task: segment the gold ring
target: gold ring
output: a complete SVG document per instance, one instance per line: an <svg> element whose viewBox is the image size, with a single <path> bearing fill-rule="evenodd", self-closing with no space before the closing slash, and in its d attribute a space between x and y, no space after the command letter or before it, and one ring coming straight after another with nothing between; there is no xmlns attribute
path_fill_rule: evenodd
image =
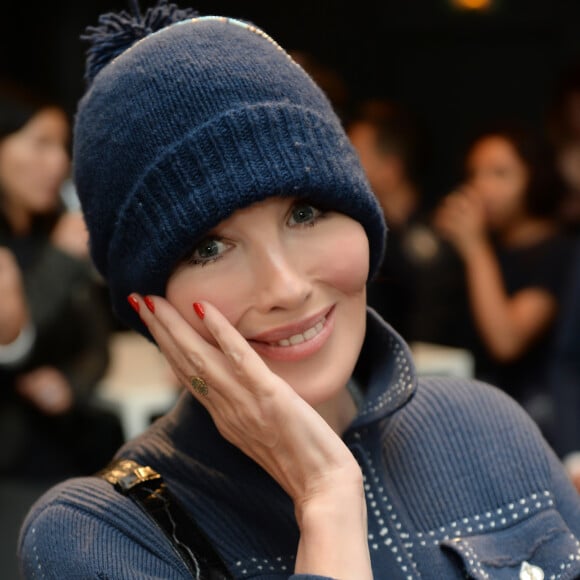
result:
<svg viewBox="0 0 580 580"><path fill-rule="evenodd" d="M202 396L207 397L208 393L208 386L204 379L198 376L191 376L190 379L190 384L194 391L198 394Z"/></svg>

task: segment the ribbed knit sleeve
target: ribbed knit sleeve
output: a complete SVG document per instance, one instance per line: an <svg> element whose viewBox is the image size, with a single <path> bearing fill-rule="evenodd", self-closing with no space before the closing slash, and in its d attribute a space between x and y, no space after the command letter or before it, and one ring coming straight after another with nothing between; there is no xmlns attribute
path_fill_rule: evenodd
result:
<svg viewBox="0 0 580 580"><path fill-rule="evenodd" d="M133 580L159 579L184 580L190 578L187 570L154 524L128 499L118 494L108 482L94 478L82 478L71 480L54 488L34 505L23 526L19 540L19 550L20 572L23 579L50 580L98 578Z"/></svg>
<svg viewBox="0 0 580 580"><path fill-rule="evenodd" d="M19 541L20 572L23 579L67 580L92 578L134 580L162 579L173 580L191 580L191 576L157 527L128 499L114 491L110 483L94 478L79 478L63 483L52 490L33 507L24 524ZM329 577L305 574L290 575L290 580L334 580ZM267 577L262 573L261 578L282 578L277 573Z"/></svg>

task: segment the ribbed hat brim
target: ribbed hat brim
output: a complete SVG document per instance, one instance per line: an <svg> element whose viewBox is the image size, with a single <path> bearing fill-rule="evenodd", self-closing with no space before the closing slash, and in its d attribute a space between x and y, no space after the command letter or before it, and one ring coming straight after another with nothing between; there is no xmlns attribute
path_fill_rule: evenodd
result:
<svg viewBox="0 0 580 580"><path fill-rule="evenodd" d="M167 280L180 259L189 254L200 237L238 209L273 196L290 196L305 197L322 207L339 211L362 223L369 238L371 272L376 269L382 258L384 231L380 210L367 201L373 198L363 171L353 171L354 152L342 129L317 113L288 103L271 103L230 111L199 127L171 146L149 167L119 210L107 261L115 263L117 275L110 281L115 310L126 323L134 327L137 317L124 298L131 292L163 294ZM115 254L116 248L134 248L132 253ZM134 240L143 240L142 244L136 245Z"/></svg>

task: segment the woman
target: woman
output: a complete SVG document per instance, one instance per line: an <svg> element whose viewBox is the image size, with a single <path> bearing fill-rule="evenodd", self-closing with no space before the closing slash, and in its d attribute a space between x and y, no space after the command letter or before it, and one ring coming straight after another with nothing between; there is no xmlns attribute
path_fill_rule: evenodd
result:
<svg viewBox="0 0 580 580"><path fill-rule="evenodd" d="M468 149L465 164L466 175L464 184L444 200L436 215L436 225L440 233L454 246L464 263L467 292L477 339L472 348L477 355L477 376L502 388L524 405L552 440L560 426L554 414L552 395L547 388L552 349L552 337L558 315L558 306L568 278L573 247L572 240L560 232L555 216L562 193L549 152L542 143L521 127L507 125L492 128L476 137Z"/></svg>
<svg viewBox="0 0 580 580"><path fill-rule="evenodd" d="M564 227L577 235L580 231L580 61L572 63L570 67L558 76L547 112L545 125L547 134L555 150L555 154L558 171L564 183L565 192L558 213L558 217Z"/></svg>
<svg viewBox="0 0 580 580"><path fill-rule="evenodd" d="M239 20L198 16L162 2L144 16L106 15L91 33L94 43L88 66L90 87L79 106L75 135L75 178L87 220L93 260L106 277L118 315L156 341L187 389L175 408L117 455L142 465L126 480L108 476L72 480L52 490L32 509L22 529L20 551L23 577L41 572L45 577L186 578L190 573L177 554L187 552L194 578L211 550L169 541L133 500L120 492L157 471L183 507L178 516L194 519L234 578L405 578L423 576L454 578L528 570L578 572L576 536L580 535L580 501L554 456L523 412L501 392L471 384L434 380L418 385L409 352L399 337L365 305L365 283L381 261L384 236L383 217L353 150L328 100L300 67L265 32ZM504 547L521 535L506 559ZM147 500L159 497L157 491L144 488Z"/></svg>
<svg viewBox="0 0 580 580"><path fill-rule="evenodd" d="M0 455L0 473L14 477L42 477L52 481L78 474L93 472L101 463L109 460L113 445L120 445L120 436L106 444L111 435L102 438L103 454L97 455L98 444L90 457L86 455L82 446L75 452L71 440L85 441L90 415L87 405L93 390L108 366L108 342L107 309L99 301L100 285L88 260L86 229L80 212L66 212L59 193L69 173L69 121L62 108L39 98L14 85L4 84L0 91L0 278L2 285L2 305L0 309L0 375L3 386L1 394L0 433L5 444ZM93 421L90 438L98 438L98 424ZM107 430L112 427L107 415Z"/></svg>

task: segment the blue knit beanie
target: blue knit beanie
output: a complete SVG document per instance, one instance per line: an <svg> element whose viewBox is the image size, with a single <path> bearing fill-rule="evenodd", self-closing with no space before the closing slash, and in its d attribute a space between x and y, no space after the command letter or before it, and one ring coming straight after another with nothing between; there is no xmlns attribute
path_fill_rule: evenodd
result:
<svg viewBox="0 0 580 580"><path fill-rule="evenodd" d="M171 272L209 230L238 209L272 196L301 196L324 208L340 211L362 223L370 241L370 273L375 272L383 256L385 229L382 213L340 122L324 94L288 54L259 28L237 20L211 16L201 17L163 1L141 18L122 13L102 15L99 26L86 31L93 45L88 54L87 69L88 90L80 101L75 121L73 158L75 181L89 231L92 259L109 287L114 310L124 323L147 335L146 330L125 299L132 292L163 295Z"/></svg>

